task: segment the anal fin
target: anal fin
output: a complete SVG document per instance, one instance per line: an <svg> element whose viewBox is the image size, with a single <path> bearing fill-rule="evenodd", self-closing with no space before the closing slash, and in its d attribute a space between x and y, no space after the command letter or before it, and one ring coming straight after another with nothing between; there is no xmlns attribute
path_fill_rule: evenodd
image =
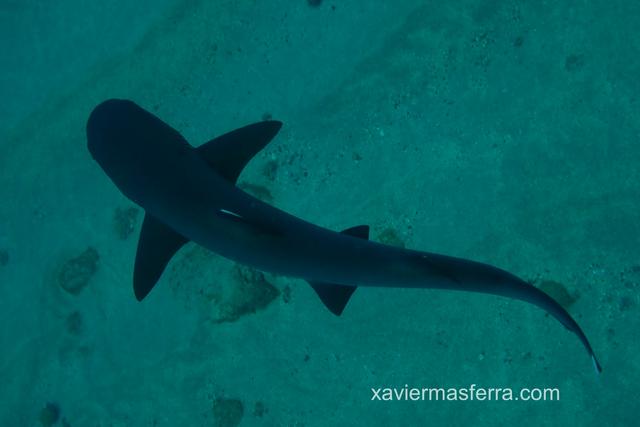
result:
<svg viewBox="0 0 640 427"><path fill-rule="evenodd" d="M357 288L356 286L348 285L343 285L318 282L308 282L324 304L331 312L337 316L341 315L351 296Z"/></svg>
<svg viewBox="0 0 640 427"><path fill-rule="evenodd" d="M340 316L347 304L351 296L358 286L309 281L309 283L326 307L335 315ZM369 234L369 225L361 225L341 231L340 233L368 240Z"/></svg>

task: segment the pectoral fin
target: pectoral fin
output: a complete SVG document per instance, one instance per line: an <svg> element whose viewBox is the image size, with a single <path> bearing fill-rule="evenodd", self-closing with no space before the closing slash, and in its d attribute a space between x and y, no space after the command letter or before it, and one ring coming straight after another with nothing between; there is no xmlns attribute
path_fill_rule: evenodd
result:
<svg viewBox="0 0 640 427"><path fill-rule="evenodd" d="M344 285L329 283L309 281L311 286L324 304L333 314L340 316L347 304L351 296L357 288L357 286L349 285ZM369 225L361 225L344 230L341 233L368 240L369 234Z"/></svg>
<svg viewBox="0 0 640 427"><path fill-rule="evenodd" d="M159 279L170 260L173 256L188 240L163 223L157 220L152 216L147 213L143 222L138 243L134 271L134 291L136 298L140 301L148 295Z"/></svg>

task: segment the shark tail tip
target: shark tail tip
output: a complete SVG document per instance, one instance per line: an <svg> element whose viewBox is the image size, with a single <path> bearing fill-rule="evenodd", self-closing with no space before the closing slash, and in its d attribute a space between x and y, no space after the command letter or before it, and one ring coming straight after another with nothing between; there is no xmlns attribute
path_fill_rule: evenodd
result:
<svg viewBox="0 0 640 427"><path fill-rule="evenodd" d="M598 361L597 360L594 354L591 354L591 357L593 365L595 371L598 376L602 373L602 368Z"/></svg>

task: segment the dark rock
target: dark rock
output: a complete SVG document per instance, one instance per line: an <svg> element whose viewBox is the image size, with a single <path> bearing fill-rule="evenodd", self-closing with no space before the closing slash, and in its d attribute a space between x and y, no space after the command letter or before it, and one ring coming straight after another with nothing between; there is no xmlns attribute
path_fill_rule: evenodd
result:
<svg viewBox="0 0 640 427"><path fill-rule="evenodd" d="M635 304L635 303L632 297L627 295L625 295L620 298L619 303L619 307L620 311L627 311L631 309L632 309Z"/></svg>
<svg viewBox="0 0 640 427"><path fill-rule="evenodd" d="M254 406L254 408L253 415L259 418L261 418L265 415L267 411L265 406L263 402L259 401L257 401Z"/></svg>
<svg viewBox="0 0 640 427"><path fill-rule="evenodd" d="M283 288L282 293L282 298L284 303L287 304L291 301L291 290L290 286L287 285Z"/></svg>
<svg viewBox="0 0 640 427"><path fill-rule="evenodd" d="M59 420L60 416L60 410L59 406L55 403L47 403L43 409L41 409L39 416L39 421L43 427L50 427L54 425Z"/></svg>
<svg viewBox="0 0 640 427"><path fill-rule="evenodd" d="M66 324L67 330L70 334L75 335L80 335L82 331L83 325L82 316L79 311L75 311L67 316L66 320Z"/></svg>
<svg viewBox="0 0 640 427"><path fill-rule="evenodd" d="M523 36L519 36L514 40L514 44L513 42L514 47L520 47L523 45L524 41L524 37Z"/></svg>
<svg viewBox="0 0 640 427"><path fill-rule="evenodd" d="M566 57L565 62L565 69L570 72L574 72L579 70L583 68L584 64L584 56L582 55L570 55Z"/></svg>
<svg viewBox="0 0 640 427"><path fill-rule="evenodd" d="M244 406L241 400L233 398L225 398L217 397L213 403L213 411L215 426L218 427L235 427L239 425L244 414Z"/></svg>
<svg viewBox="0 0 640 427"><path fill-rule="evenodd" d="M0 266L5 266L8 264L9 260L9 254L7 250L5 249L0 249Z"/></svg>

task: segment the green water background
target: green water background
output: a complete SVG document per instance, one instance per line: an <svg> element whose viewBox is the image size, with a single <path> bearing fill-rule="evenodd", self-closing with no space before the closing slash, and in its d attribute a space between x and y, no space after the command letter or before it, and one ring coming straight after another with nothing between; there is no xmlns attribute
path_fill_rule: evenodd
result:
<svg viewBox="0 0 640 427"><path fill-rule="evenodd" d="M66 0L58 2L3 2L0 6L0 39L3 55L0 76L0 251L0 424L42 426L42 410L49 401L61 409L59 425L82 426L255 426L442 425L635 425L639 389L638 287L640 283L639 235L640 93L640 3L618 0L536 2L532 1L325 1L313 8L304 1L145 1L102 4ZM178 255L148 300L137 304L131 291L131 274L141 213L128 219L135 230L130 236L113 217L131 206L87 154L84 128L89 112L98 102L111 97L131 98L173 125L195 146L221 133L268 116L286 123L277 139L249 165L239 181L278 207L320 225L337 230L370 223L373 239L485 261L539 283L551 283L586 332L605 370L597 379L578 340L553 319L526 303L482 295L423 290L358 289L341 319L331 315L303 281L251 274L190 244ZM562 394L559 402L372 402L371 387L466 387L474 383L484 387L558 387ZM100 255L95 273L77 296L62 290L59 273L90 246ZM265 297L254 285L266 279L277 295Z"/></svg>

